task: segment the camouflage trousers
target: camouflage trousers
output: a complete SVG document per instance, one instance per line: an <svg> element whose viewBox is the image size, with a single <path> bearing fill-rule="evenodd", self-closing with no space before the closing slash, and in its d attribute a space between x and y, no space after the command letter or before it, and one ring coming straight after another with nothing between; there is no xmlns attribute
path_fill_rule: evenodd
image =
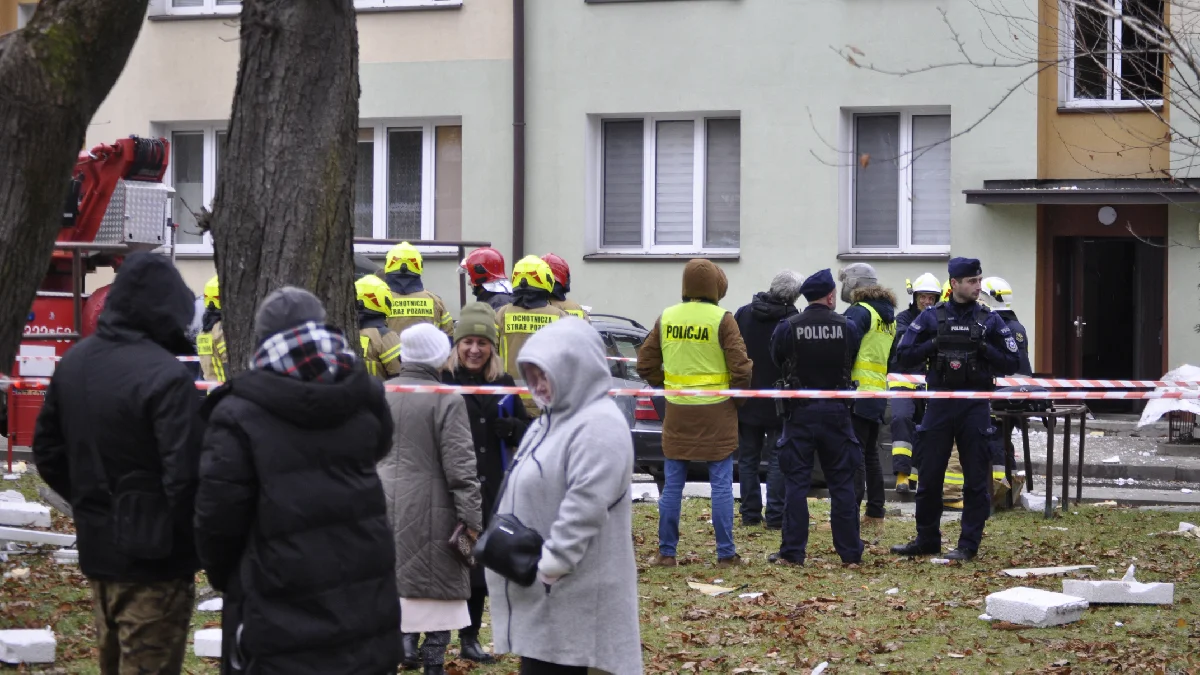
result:
<svg viewBox="0 0 1200 675"><path fill-rule="evenodd" d="M178 675L181 671L189 637L190 622L195 598L195 580L189 579L143 583L115 582L91 580L101 675Z"/></svg>

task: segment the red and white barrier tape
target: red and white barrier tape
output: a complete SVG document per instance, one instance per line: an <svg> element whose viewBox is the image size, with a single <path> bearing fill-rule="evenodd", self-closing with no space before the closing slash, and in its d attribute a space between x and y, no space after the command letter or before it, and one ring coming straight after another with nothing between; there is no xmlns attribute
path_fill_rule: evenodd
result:
<svg viewBox="0 0 1200 675"><path fill-rule="evenodd" d="M1191 389L1200 388L1200 382L1194 381L1127 380L1075 379L1050 378L1012 377L1004 377L995 379L998 386L1039 386L1051 388L1144 388L1173 387ZM888 381L914 383L921 384L925 383L925 376L919 375L897 374L888 374Z"/></svg>
<svg viewBox="0 0 1200 675"><path fill-rule="evenodd" d="M40 362L51 361L55 362L60 361L62 357L58 356L39 356L19 355L15 357L15 362ZM177 360L184 362L199 362L200 356L176 356Z"/></svg>
<svg viewBox="0 0 1200 675"><path fill-rule="evenodd" d="M876 391L836 390L832 391L810 390L661 390L625 388L609 390L610 396L657 397L667 396L690 397L715 397L774 399L875 399L884 398L963 399L996 399L1015 400L1031 399L1076 400L1200 399L1200 389L1108 392L1084 391L1007 392L890 390ZM386 391L396 393L456 394L529 394L525 387L463 386L451 385L399 385L389 384L384 387ZM50 382L49 378L12 378L0 376L0 388L15 386L21 389L36 390L45 389ZM214 389L222 383L209 381L197 381L196 386L200 389Z"/></svg>

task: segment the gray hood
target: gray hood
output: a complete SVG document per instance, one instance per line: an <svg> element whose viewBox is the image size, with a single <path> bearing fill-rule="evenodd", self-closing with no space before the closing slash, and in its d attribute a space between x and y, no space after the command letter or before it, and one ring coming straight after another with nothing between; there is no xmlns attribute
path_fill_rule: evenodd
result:
<svg viewBox="0 0 1200 675"><path fill-rule="evenodd" d="M558 416L569 416L597 400L607 397L611 384L611 377L602 340L596 330L584 320L574 317L567 317L550 324L533 335L522 348L517 364L535 364L545 373L554 391L550 410Z"/></svg>

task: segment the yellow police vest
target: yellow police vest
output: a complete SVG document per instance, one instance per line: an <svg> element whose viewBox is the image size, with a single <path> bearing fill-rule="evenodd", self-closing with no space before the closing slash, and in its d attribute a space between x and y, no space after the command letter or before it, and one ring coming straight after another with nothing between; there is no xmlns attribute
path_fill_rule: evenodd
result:
<svg viewBox="0 0 1200 675"><path fill-rule="evenodd" d="M863 336L856 360L852 368L851 379L858 381L858 390L884 390L888 388L887 375L887 364L895 334L895 323L884 323L880 316L870 304L860 302L856 305L866 308L871 318L870 330Z"/></svg>
<svg viewBox="0 0 1200 675"><path fill-rule="evenodd" d="M696 389L729 389L730 376L719 337L720 325L727 311L708 302L685 302L665 309L660 320L660 332L665 388L669 390ZM725 401L729 397L719 396L689 397L680 396L668 396L667 401L680 405L709 405Z"/></svg>

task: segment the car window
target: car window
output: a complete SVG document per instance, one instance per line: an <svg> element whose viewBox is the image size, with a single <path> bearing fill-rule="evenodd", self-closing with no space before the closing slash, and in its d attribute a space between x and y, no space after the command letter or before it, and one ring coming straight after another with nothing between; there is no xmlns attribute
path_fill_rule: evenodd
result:
<svg viewBox="0 0 1200 675"><path fill-rule="evenodd" d="M610 339L612 344L615 348L616 353L610 355L612 356L637 359L637 352L644 339L638 336L623 334L611 334ZM626 379L641 381L636 371L636 364L631 362L627 363L614 361L613 364L622 364L626 366L624 370ZM617 371L614 369L614 376Z"/></svg>

